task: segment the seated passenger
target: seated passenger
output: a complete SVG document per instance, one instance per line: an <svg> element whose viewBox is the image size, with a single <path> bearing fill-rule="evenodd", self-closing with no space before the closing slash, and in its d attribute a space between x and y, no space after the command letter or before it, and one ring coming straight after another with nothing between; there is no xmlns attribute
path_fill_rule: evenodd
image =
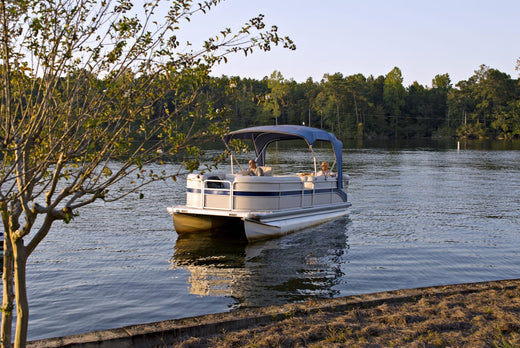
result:
<svg viewBox="0 0 520 348"><path fill-rule="evenodd" d="M328 167L328 163L326 162L322 162L321 167L323 169L318 172L317 172L316 176L334 177L336 176L336 174L331 172Z"/></svg>
<svg viewBox="0 0 520 348"><path fill-rule="evenodd" d="M254 160L250 160L249 163L249 169L247 170L245 174L251 176L263 176L264 174L262 169L256 166L256 162Z"/></svg>

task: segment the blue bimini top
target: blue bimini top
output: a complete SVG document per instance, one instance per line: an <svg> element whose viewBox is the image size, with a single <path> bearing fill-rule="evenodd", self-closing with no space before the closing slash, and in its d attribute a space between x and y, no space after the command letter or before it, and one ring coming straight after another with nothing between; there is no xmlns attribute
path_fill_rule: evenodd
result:
<svg viewBox="0 0 520 348"><path fill-rule="evenodd" d="M336 138L333 134L324 130L310 127L295 125L280 125L276 126L262 126L246 128L231 132L224 136L224 141L227 145L232 139L250 140L254 143L255 151L260 166L265 165L265 154L267 146L274 141L304 139L311 148L316 141L326 141L331 143L334 150L338 174L338 188L342 188L343 184L342 175L342 142Z"/></svg>

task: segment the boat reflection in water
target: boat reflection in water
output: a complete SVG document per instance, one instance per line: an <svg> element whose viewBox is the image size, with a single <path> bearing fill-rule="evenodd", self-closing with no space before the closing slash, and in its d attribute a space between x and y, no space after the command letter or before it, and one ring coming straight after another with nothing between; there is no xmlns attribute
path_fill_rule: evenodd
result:
<svg viewBox="0 0 520 348"><path fill-rule="evenodd" d="M334 289L343 275L341 267L346 261L348 247L347 240L348 218L344 217L304 231L281 238L254 243L234 238L224 239L208 232L194 236L189 234L178 237L171 262L174 269L183 269L189 271L188 287L191 294L202 296L223 296L235 298L237 303L233 308L246 308L281 304L306 300L310 298L331 298L340 292Z"/></svg>

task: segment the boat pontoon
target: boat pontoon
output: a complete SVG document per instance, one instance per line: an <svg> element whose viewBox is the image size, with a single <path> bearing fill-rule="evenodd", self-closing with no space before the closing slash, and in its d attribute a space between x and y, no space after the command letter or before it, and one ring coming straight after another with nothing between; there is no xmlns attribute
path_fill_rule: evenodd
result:
<svg viewBox="0 0 520 348"><path fill-rule="evenodd" d="M203 174L189 174L187 178L186 204L167 208L173 216L175 230L179 235L211 230L226 234L239 233L251 241L283 235L346 215L347 209L351 204L347 200L348 175L342 174L342 143L332 134L326 131L309 127L289 125L252 127L231 132L223 137L226 145L235 139L252 141L256 155L256 162L263 170L264 176L248 176L240 172L234 173L234 155L231 156L231 173L221 173L211 172ZM295 173L291 175L278 175L272 173L272 168L266 166L266 151L269 144L279 141L304 139L312 153L314 173ZM333 176L317 176L317 158L312 146L319 141L329 142L333 149L337 174Z"/></svg>

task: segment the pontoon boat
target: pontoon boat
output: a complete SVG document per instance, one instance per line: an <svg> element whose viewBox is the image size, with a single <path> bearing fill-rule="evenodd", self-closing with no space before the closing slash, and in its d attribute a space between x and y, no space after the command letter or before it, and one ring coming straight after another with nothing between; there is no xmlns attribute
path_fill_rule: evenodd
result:
<svg viewBox="0 0 520 348"><path fill-rule="evenodd" d="M243 172L234 172L233 161L237 159L231 156L231 173L221 173L211 172L203 174L189 174L187 178L186 204L167 208L173 216L175 230L179 235L211 230L229 234L237 232L251 241L283 235L346 215L347 209L351 204L347 200L348 175L342 174L342 143L333 134L323 130L304 126L282 125L253 127L231 132L223 138L226 145L235 139L253 141L256 157L256 162L263 170L264 176L255 176L243 175ZM295 173L291 175L278 175L272 172L272 167L266 167L266 149L273 142L303 139L312 153L314 173ZM329 142L334 152L335 161L332 167L338 173L333 176L317 176L318 160L312 146L319 141Z"/></svg>

